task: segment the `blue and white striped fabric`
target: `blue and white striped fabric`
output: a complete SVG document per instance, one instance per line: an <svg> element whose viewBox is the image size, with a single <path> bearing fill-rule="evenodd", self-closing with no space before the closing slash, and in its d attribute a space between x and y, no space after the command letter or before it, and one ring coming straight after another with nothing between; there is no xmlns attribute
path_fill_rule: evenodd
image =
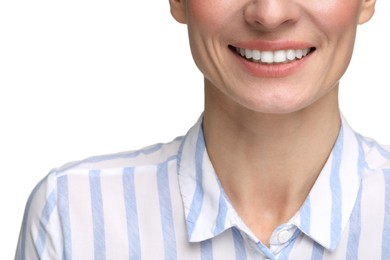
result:
<svg viewBox="0 0 390 260"><path fill-rule="evenodd" d="M314 260L329 259L390 259L390 152L372 140L356 134L343 119L339 137L331 154L319 177L302 207L291 220L277 228L272 235L269 247L265 247L246 226L237 214L222 189L207 154L200 121L185 135L167 144L153 146L139 151L92 158L65 166L52 172L36 186L27 203L16 255L16 259L72 259L76 260L101 259L184 259L220 260L239 259L310 259Z"/></svg>

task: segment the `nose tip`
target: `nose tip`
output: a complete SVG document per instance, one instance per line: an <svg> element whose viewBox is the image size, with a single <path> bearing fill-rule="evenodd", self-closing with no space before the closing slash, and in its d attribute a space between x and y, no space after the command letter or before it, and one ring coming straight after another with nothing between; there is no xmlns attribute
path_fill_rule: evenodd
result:
<svg viewBox="0 0 390 260"><path fill-rule="evenodd" d="M298 9L291 0L257 0L253 1L245 7L244 14L246 22L252 26L258 29L267 30L274 30L282 26L295 23L299 17L299 13Z"/></svg>

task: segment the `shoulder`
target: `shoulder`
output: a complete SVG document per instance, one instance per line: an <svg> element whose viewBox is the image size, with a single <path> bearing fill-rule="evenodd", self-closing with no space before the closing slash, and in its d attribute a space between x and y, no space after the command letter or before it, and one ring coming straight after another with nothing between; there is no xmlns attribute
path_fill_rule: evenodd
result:
<svg viewBox="0 0 390 260"><path fill-rule="evenodd" d="M111 202L105 205L117 205L118 201L124 201L127 197L123 195L125 187L128 194L132 194L141 186L148 190L153 183L159 165L176 160L180 149L182 137L178 137L171 142L164 144L157 144L141 149L133 151L90 157L86 159L69 163L61 167L54 169L41 180L32 191L26 205L18 249L18 254L22 255L26 252L36 252L39 256L53 250L60 253L63 246L60 237L69 237L71 225L88 226L91 221L91 208L102 201ZM137 178L132 179L133 174L128 174L130 168L137 173ZM50 236L51 245L45 245L46 236ZM114 210L122 210L119 206Z"/></svg>
<svg viewBox="0 0 390 260"><path fill-rule="evenodd" d="M89 192L89 190L94 183L93 178L98 173L105 176L104 180L108 183L113 184L117 179L121 179L123 174L130 169L140 169L136 171L140 173L150 172L154 173L156 168L159 164L177 159L183 137L179 137L168 143L162 143L153 145L137 150L104 155L94 156L78 161L68 163L61 167L51 170L36 186L31 193L27 205L28 209L39 214L46 205L58 204L63 196L68 196L72 190L77 194Z"/></svg>
<svg viewBox="0 0 390 260"><path fill-rule="evenodd" d="M153 166L177 158L179 152L183 137L181 136L168 143L160 143L156 144L136 150L103 155L94 156L81 160L68 163L61 167L54 170L57 177L63 176L68 174L72 174L84 172L89 172L95 170L104 170L106 171L127 168L132 168L148 166Z"/></svg>

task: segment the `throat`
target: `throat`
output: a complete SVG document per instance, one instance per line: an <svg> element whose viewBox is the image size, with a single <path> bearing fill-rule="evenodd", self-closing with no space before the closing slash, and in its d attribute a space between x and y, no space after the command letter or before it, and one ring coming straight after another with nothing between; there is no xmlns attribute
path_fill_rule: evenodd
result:
<svg viewBox="0 0 390 260"><path fill-rule="evenodd" d="M269 247L271 237L276 229L281 225L286 223L294 217L301 207L306 199L316 179L314 179L300 190L291 189L288 185L284 186L279 183L273 184L269 182L261 183L249 183L249 179L243 186L239 187L237 185L232 187L228 183L221 181L227 195L237 213L245 224L252 232L265 246Z"/></svg>

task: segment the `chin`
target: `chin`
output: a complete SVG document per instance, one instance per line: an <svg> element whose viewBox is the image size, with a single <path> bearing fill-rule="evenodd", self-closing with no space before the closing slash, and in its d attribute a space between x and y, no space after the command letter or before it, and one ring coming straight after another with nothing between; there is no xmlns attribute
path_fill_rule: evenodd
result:
<svg viewBox="0 0 390 260"><path fill-rule="evenodd" d="M258 98L247 100L246 105L244 105L246 108L255 112L269 114L277 114L281 115L284 114L288 114L300 111L310 106L311 102L309 102L301 98L299 99L295 97L291 98L287 98L286 96L281 97L263 98Z"/></svg>

